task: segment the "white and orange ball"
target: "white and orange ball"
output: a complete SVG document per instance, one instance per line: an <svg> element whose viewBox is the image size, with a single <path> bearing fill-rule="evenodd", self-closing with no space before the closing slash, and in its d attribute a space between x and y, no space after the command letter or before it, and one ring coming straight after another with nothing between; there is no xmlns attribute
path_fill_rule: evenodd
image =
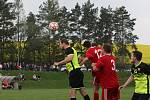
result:
<svg viewBox="0 0 150 100"><path fill-rule="evenodd" d="M53 31L54 31L58 30L59 26L57 22L50 22L49 24L49 28Z"/></svg>

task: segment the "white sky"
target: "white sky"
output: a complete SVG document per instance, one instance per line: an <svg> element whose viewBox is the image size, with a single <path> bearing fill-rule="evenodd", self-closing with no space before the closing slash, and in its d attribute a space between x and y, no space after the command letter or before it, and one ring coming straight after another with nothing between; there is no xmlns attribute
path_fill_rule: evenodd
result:
<svg viewBox="0 0 150 100"><path fill-rule="evenodd" d="M97 7L100 8L101 6L106 7L108 7L109 4L114 10L114 8L122 6L125 6L127 10L131 15L132 18L136 18L137 19L136 22L135 29L134 33L138 35L140 39L136 42L142 44L146 44L150 45L150 14L149 12L150 8L150 0L91 0L91 3L94 3L96 8ZM27 15L31 10L34 14L38 13L39 7L42 3L43 2L47 0L22 0L24 4L24 8ZM77 2L81 5L88 0L58 0L60 7L62 6L66 6L69 9L73 8Z"/></svg>

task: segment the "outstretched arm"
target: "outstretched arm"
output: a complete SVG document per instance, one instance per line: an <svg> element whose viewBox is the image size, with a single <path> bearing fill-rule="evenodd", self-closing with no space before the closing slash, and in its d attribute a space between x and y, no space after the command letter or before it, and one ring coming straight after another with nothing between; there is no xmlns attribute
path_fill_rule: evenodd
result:
<svg viewBox="0 0 150 100"><path fill-rule="evenodd" d="M93 63L91 64L93 71L97 71L100 70L96 67L96 63Z"/></svg>
<svg viewBox="0 0 150 100"><path fill-rule="evenodd" d="M80 66L81 66L89 59L86 57L81 61Z"/></svg>
<svg viewBox="0 0 150 100"><path fill-rule="evenodd" d="M56 66L60 65L71 62L73 58L73 54L69 54L66 58L65 56L65 59L59 62L54 62L55 67Z"/></svg>
<svg viewBox="0 0 150 100"><path fill-rule="evenodd" d="M127 86L134 80L133 75L131 75L128 79L123 85L119 87L119 89L124 88Z"/></svg>

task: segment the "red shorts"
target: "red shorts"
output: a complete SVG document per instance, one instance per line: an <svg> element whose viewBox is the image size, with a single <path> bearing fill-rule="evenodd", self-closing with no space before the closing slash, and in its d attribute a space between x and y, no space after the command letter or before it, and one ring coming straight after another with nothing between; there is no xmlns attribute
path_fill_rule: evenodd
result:
<svg viewBox="0 0 150 100"><path fill-rule="evenodd" d="M102 100L120 100L120 92L118 88L105 88L107 89L102 89Z"/></svg>
<svg viewBox="0 0 150 100"><path fill-rule="evenodd" d="M99 86L100 82L99 84L99 80L96 76L94 77L93 78L93 85L98 86Z"/></svg>
<svg viewBox="0 0 150 100"><path fill-rule="evenodd" d="M97 85L95 86L99 85L100 81L99 83L98 73L93 71L92 70L93 81L93 85Z"/></svg>

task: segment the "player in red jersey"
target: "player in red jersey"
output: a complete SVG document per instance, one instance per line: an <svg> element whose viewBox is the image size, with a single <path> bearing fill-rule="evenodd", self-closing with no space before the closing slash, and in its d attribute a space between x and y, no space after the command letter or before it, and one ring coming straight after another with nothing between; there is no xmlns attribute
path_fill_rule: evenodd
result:
<svg viewBox="0 0 150 100"><path fill-rule="evenodd" d="M112 55L111 51L112 53L112 49L111 45L106 44L104 45L103 46L102 51L103 55L98 61L97 63L92 65L94 71L96 71L100 74L97 74L100 76L98 76L100 84L100 85L102 88L102 100L120 100L120 93L118 87L119 89L119 82L116 70L116 65L115 67L116 58Z"/></svg>
<svg viewBox="0 0 150 100"><path fill-rule="evenodd" d="M82 65L88 60L92 63L90 64L96 63L101 56L101 47L100 47L96 45L92 46L90 42L88 41L84 41L83 45L87 50L85 55L86 57L81 61L80 65ZM94 72L92 69L93 81L93 87L94 91L93 89L94 93L94 100L99 100L99 91L98 93L99 87L99 83L98 85L99 81L97 77L97 72Z"/></svg>

